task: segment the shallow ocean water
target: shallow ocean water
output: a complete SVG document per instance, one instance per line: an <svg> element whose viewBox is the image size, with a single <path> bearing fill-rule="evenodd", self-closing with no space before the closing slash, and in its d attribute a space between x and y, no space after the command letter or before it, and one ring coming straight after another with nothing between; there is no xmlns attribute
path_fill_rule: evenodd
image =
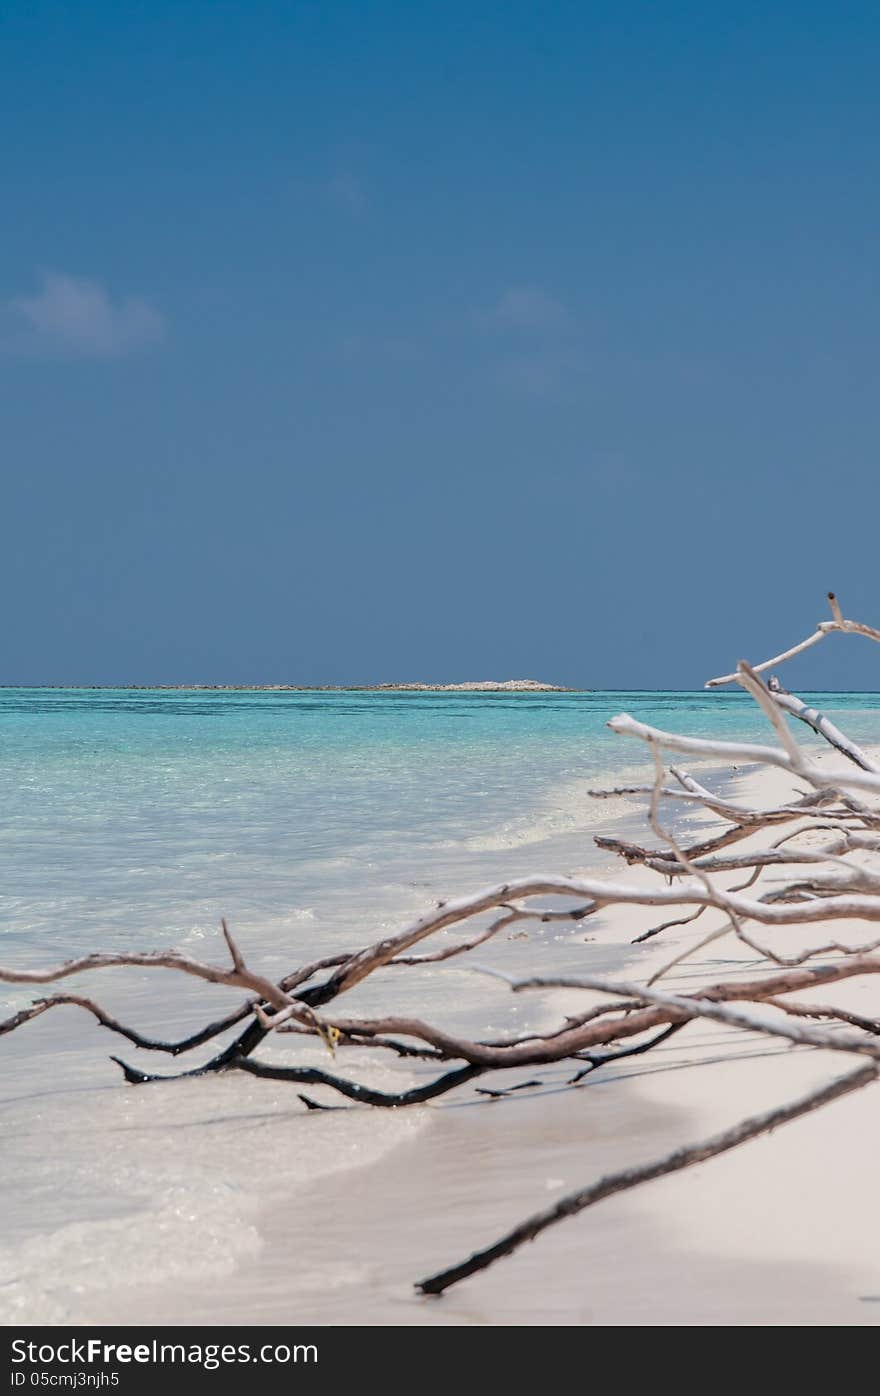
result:
<svg viewBox="0 0 880 1396"><path fill-rule="evenodd" d="M642 748L607 731L606 719L624 709L644 721L690 733L765 738L766 726L748 699L732 693L418 694L0 689L0 856L3 876L0 939L6 961L54 960L100 944L109 948L147 934L154 945L213 932L222 913L262 952L307 943L338 927L339 914L365 928L419 900L419 881L456 874L482 882L495 854L521 849L520 870L558 836L582 836L605 817L602 806L584 797L587 785L645 771ZM843 712L854 737L871 732L880 697L832 694L814 698L828 712ZM348 896L356 883L356 908Z"/></svg>

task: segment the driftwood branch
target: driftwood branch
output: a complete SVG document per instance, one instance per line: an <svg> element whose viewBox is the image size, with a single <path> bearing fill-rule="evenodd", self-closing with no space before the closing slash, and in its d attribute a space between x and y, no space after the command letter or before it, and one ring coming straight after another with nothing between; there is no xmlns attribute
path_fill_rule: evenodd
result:
<svg viewBox="0 0 880 1396"><path fill-rule="evenodd" d="M786 690L777 679L771 678L768 683L768 688L777 706L808 726L861 769L877 773L880 768L860 747L849 738L825 715Z"/></svg>
<svg viewBox="0 0 880 1396"><path fill-rule="evenodd" d="M870 626L844 619L835 593L829 592L827 598L831 607L833 617L832 621L820 622L815 632L802 641L770 659L753 666L755 672L760 673L776 667L812 647L832 633L856 634L880 643L880 630ZM706 681L706 688L712 688L738 681L738 673L735 671Z"/></svg>
<svg viewBox="0 0 880 1396"><path fill-rule="evenodd" d="M708 686L737 681L765 718L774 745L685 736L650 726L624 713L608 722L614 732L643 743L653 767L644 783L591 794L645 797L650 834L645 845L608 834L595 838L598 846L639 871L618 879L539 872L440 902L394 933L348 951L314 957L276 981L252 967L224 920L222 963L207 963L178 951L93 953L53 966L0 968L0 982L26 989L74 981L67 990L24 1002L0 1023L0 1038L61 1007L75 1007L142 1052L181 1056L231 1034L209 1059L178 1074L191 1077L232 1071L327 1092L369 1109L426 1105L471 1088L485 1105L542 1085L533 1075L495 1085L490 1074L569 1062L568 1087L576 1089L585 1076L622 1059L645 1055L696 1021L757 1035L770 1043L866 1058L856 1073L649 1165L615 1173L526 1220L489 1248L421 1283L422 1292L435 1294L502 1257L552 1224L614 1194L707 1159L874 1081L880 1066L880 1013L813 1001L812 991L859 981L875 993L880 961L880 764L827 717L761 674L836 632L880 641L880 630L846 619L832 595L832 618L807 639L760 665L741 664ZM584 974L504 979L515 992L539 991L547 996L548 1027L476 1039L407 1012L348 1016L339 1000L367 978L405 975L412 969L442 976L448 961L473 967L473 952L515 925L595 921L598 938L607 908L656 908L658 923L634 936L640 942L677 928L674 952L647 980L592 975L586 945ZM82 989L80 979L108 970L181 973L221 991L244 991L246 998L190 1035L164 1041L121 1021ZM746 763L782 771L791 778L791 796L764 809L719 792L676 765L663 766L666 752L677 752L719 765ZM434 1070L429 1079L400 1079L399 1089L387 1089L296 1059L304 1043L357 1063L356 1048L370 1049L354 1073L368 1077L377 1053L387 1053L399 1072ZM837 769L825 768L798 745L790 719L806 725L845 759ZM747 948L755 961L708 971L701 952L726 936ZM681 810L696 810L711 826L695 839L683 839L670 821ZM556 990L581 990L591 996L580 1013L553 1016ZM114 1057L129 1084L137 1085L174 1079ZM688 960L689 992L665 992L656 983ZM289 1061L264 1060L258 1053L270 1032L289 1051ZM351 1108L311 1097L295 1091L307 1110ZM828 928L840 920L856 924L836 936Z"/></svg>

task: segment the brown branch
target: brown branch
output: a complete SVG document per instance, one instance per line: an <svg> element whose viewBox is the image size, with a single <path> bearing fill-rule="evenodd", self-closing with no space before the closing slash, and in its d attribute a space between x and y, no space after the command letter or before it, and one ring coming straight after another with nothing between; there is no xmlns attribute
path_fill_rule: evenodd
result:
<svg viewBox="0 0 880 1396"><path fill-rule="evenodd" d="M714 1017L714 1006L733 1002L760 1002L772 996L802 991L865 974L880 973L880 956L852 956L830 964L805 966L747 981L726 981L700 990L698 994L676 997L659 994L647 987L575 976L541 977L511 982L516 991L539 988L577 988L626 996L626 1002L640 999L646 1006L606 1022L591 1014L590 1020L540 1036L513 1041L485 1043L464 1039L417 1018L393 1017L370 1019L334 1018L325 1024L344 1034L366 1036L390 1033L426 1042L449 1056L486 1068L530 1067L560 1060L667 1024L701 1016ZM790 1037L793 1030L761 1022L756 1030ZM799 1041L816 1046L815 1038L804 1028ZM828 1043L837 1050L851 1050L838 1039Z"/></svg>
<svg viewBox="0 0 880 1396"><path fill-rule="evenodd" d="M767 998L764 1002L793 1016L815 1019L826 1019L835 1020L861 1029L871 1034L880 1036L880 1019L872 1019L839 1007L832 1007L824 1005L809 1005L787 1002L781 998Z"/></svg>
<svg viewBox="0 0 880 1396"><path fill-rule="evenodd" d="M681 1030L686 1025L681 1022L676 1022L667 1027L650 1039L635 1046L606 1053L577 1053L577 1059L588 1061L589 1065L570 1079L569 1084L575 1085L599 1067L616 1062L627 1057L644 1054L660 1043Z"/></svg>
<svg viewBox="0 0 880 1396"><path fill-rule="evenodd" d="M156 1039L148 1037L121 1023L92 1000L78 995L61 994L37 1000L31 1006L20 1011L0 1024L0 1036L58 1006L77 1006L91 1013L100 1025L125 1038L141 1049L178 1055L202 1044L240 1022L253 1011L253 1001L246 1002L233 1012L177 1042Z"/></svg>
<svg viewBox="0 0 880 1396"><path fill-rule="evenodd" d="M756 1018L745 1010L727 1006L735 996L742 1000L742 995L728 992L738 986L727 984L717 987L727 992L711 996L704 990L698 994L685 996L666 994L646 986L635 989L633 985L599 977L570 978L562 976L556 978L537 977L511 983L514 991L551 987L579 988L616 995L628 998L637 993L646 1003L655 1005L668 1013L667 1022L705 1018L748 1030L785 1038L799 1044L867 1055L880 1060L880 1044L876 1045L859 1038L845 1037L824 1031ZM753 1000L766 1000L767 995L753 992L748 996ZM849 967L848 962L843 960L841 967Z"/></svg>
<svg viewBox="0 0 880 1396"><path fill-rule="evenodd" d="M174 969L211 983L248 989L257 993L260 999L278 1008L288 1007L291 1002L289 995L269 980L247 969L241 960L230 970L200 962L178 951L112 954L96 953L76 958L53 968L42 970L18 970L7 967L0 969L0 980L13 983L49 983L89 970L101 968L133 967Z"/></svg>
<svg viewBox="0 0 880 1396"><path fill-rule="evenodd" d="M360 1036L356 1034L341 1033L335 1044L337 1050L347 1047L381 1048L393 1051L400 1057L439 1060L446 1059L444 1054L431 1047L416 1047L394 1039L377 1035L372 1037ZM283 1035L291 1034L321 1038L317 1028L291 1022L283 1024L276 1030Z"/></svg>

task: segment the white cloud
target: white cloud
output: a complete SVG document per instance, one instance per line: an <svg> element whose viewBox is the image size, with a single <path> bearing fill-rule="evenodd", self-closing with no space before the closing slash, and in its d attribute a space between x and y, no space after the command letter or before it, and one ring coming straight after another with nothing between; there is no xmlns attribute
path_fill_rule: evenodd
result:
<svg viewBox="0 0 880 1396"><path fill-rule="evenodd" d="M8 308L16 320L19 333L15 346L25 352L45 351L83 356L116 357L162 339L166 325L161 314L147 302L133 296L114 301L101 283L58 273L46 273L41 291L33 297L18 297L9 302Z"/></svg>
<svg viewBox="0 0 880 1396"><path fill-rule="evenodd" d="M475 316L475 326L492 337L487 366L496 382L519 396L535 399L573 400L580 395L591 369L582 347L582 338L575 316L563 302L535 284L520 284L507 288L493 304Z"/></svg>
<svg viewBox="0 0 880 1396"><path fill-rule="evenodd" d="M343 211L352 217L360 217L366 210L369 204L369 193L365 182L349 172L341 172L328 181L326 188L330 199Z"/></svg>
<svg viewBox="0 0 880 1396"><path fill-rule="evenodd" d="M525 285L508 288L492 307L480 313L478 323L482 328L506 331L556 332L570 327L572 317L563 303L538 287Z"/></svg>

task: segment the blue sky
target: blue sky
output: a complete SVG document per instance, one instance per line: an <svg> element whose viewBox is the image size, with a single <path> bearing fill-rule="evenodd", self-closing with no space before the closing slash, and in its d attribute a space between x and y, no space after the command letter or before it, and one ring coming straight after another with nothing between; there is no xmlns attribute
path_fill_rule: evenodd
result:
<svg viewBox="0 0 880 1396"><path fill-rule="evenodd" d="M591 687L690 687L742 656L757 659L812 629L833 586L851 615L878 623L878 70L880 11L868 4L385 3L6 3L1 13L0 423L3 464L0 564L4 626L2 682L333 682L526 676ZM880 688L880 653L856 641L823 646L789 670L793 683Z"/></svg>

